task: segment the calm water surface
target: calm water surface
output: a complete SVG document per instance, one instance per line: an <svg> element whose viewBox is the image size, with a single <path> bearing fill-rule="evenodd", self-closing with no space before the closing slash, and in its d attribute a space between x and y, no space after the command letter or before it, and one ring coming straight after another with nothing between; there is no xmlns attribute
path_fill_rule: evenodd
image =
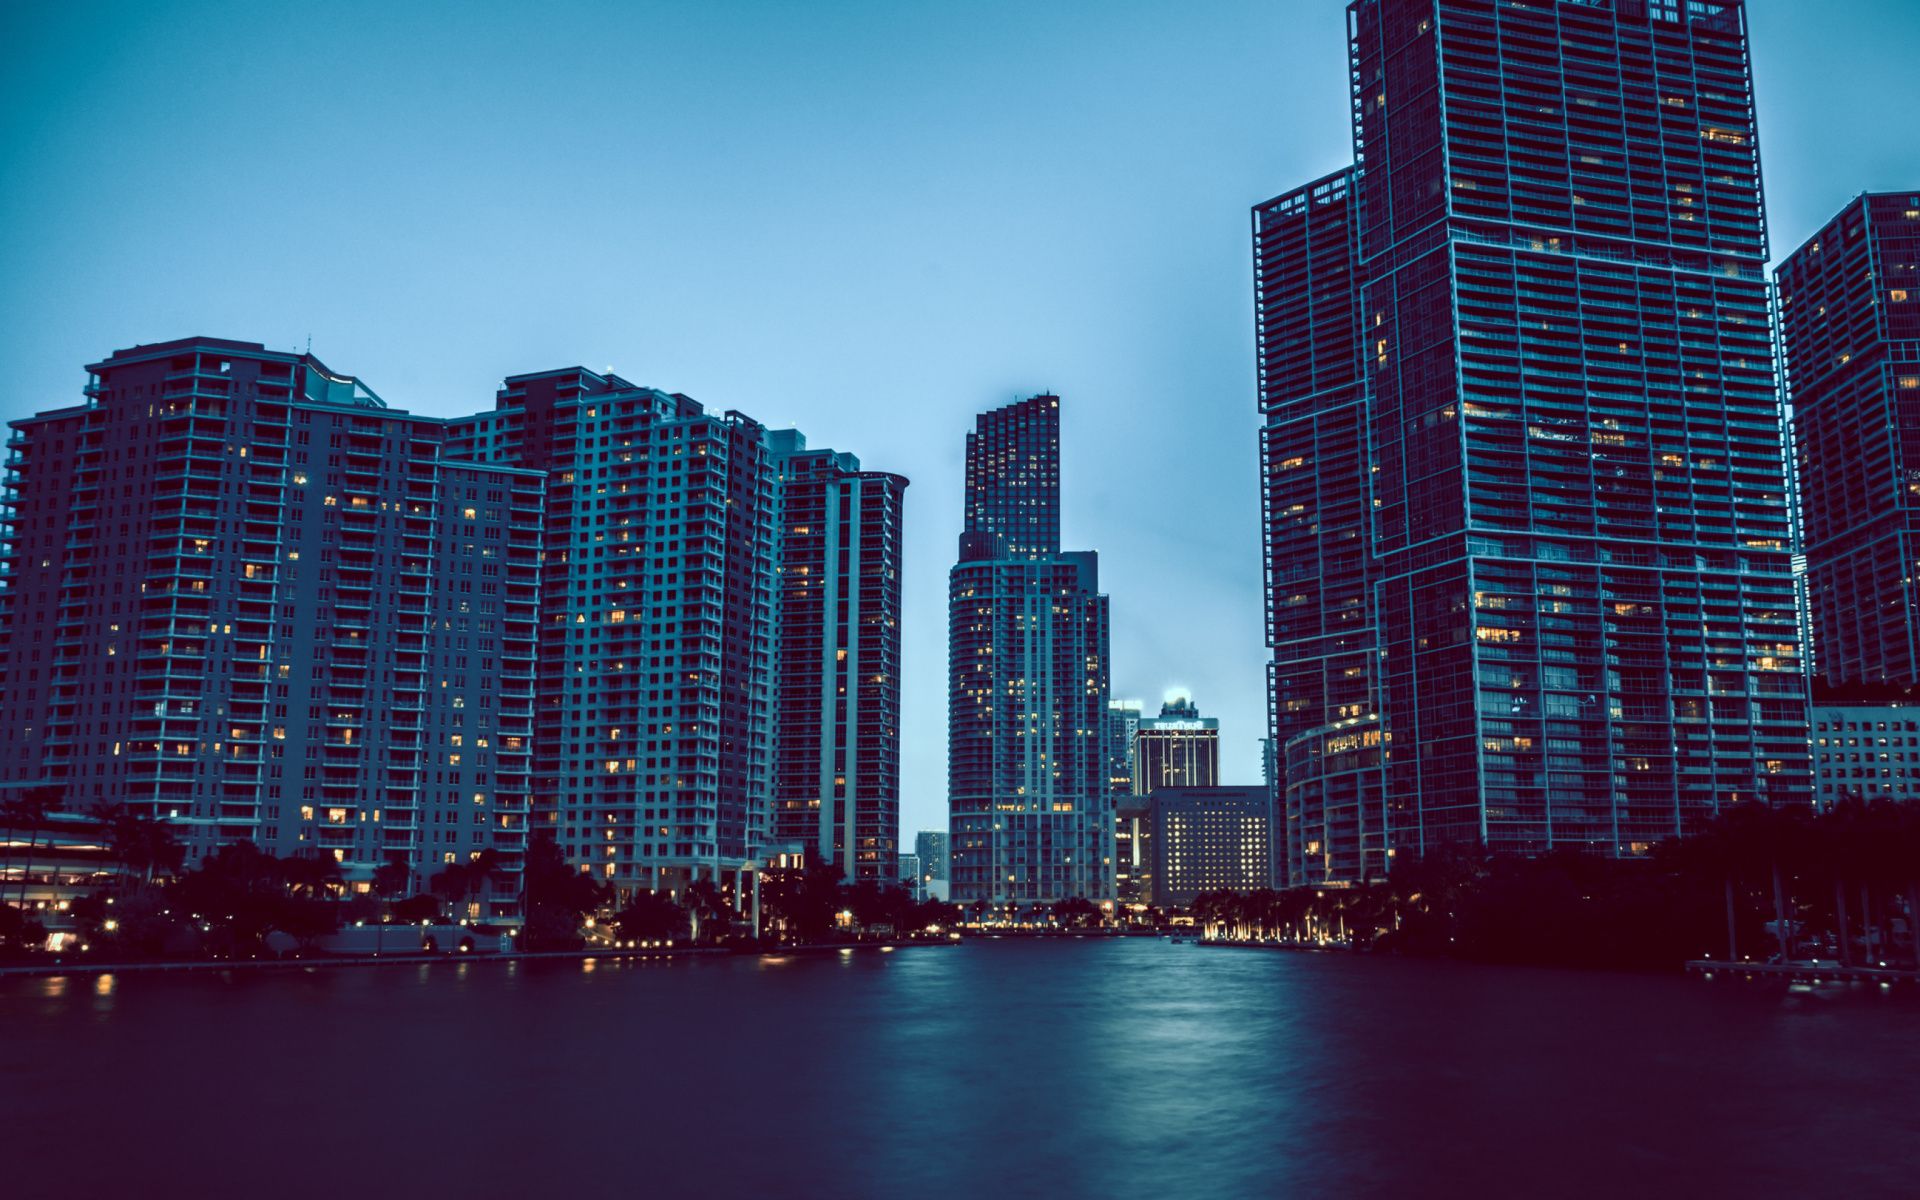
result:
<svg viewBox="0 0 1920 1200"><path fill-rule="evenodd" d="M130 974L113 979L0 979L0 1195L565 1196L1235 1197L1277 1195L1920 1195L1920 1006L1869 994L1824 999L1658 978L1193 947L1135 941L993 942L836 956L640 964L471 964L215 976Z"/></svg>

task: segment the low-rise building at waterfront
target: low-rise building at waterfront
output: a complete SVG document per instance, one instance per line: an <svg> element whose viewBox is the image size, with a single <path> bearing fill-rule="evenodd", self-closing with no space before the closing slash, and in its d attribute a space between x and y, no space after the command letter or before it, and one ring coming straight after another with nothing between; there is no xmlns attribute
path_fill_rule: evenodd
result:
<svg viewBox="0 0 1920 1200"><path fill-rule="evenodd" d="M1911 801L1920 798L1920 703L1905 701L1842 703L1816 701L1811 710L1815 804L1825 807L1846 799Z"/></svg>

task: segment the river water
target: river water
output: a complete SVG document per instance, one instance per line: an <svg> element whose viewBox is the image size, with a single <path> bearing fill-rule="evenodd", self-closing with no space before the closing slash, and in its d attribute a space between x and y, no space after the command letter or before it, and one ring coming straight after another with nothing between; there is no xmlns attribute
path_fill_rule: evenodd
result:
<svg viewBox="0 0 1920 1200"><path fill-rule="evenodd" d="M846 954L647 963L469 963L295 972L0 979L0 1196L413 1196L1214 1197L1360 1195L1920 1195L1920 1004L1872 993L1822 997L1666 978L1201 947L1132 939L986 942Z"/></svg>

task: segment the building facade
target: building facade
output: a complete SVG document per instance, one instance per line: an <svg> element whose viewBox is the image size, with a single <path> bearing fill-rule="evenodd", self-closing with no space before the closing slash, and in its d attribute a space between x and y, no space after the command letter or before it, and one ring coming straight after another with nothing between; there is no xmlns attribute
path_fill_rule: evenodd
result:
<svg viewBox="0 0 1920 1200"><path fill-rule="evenodd" d="M1108 707L1109 790L1114 806L1114 847L1115 895L1123 904L1144 905L1151 900L1143 882L1150 873L1150 863L1142 857L1151 831L1140 824L1141 808L1128 804L1133 796L1135 771L1134 742L1142 717L1142 703L1134 700L1111 700Z"/></svg>
<svg viewBox="0 0 1920 1200"><path fill-rule="evenodd" d="M776 478L778 591L776 604L774 838L806 844L820 859L837 864L849 881L891 882L899 877L899 763L901 568L904 477L862 470L854 455L808 448L797 429L770 434Z"/></svg>
<svg viewBox="0 0 1920 1200"><path fill-rule="evenodd" d="M1783 262L1777 273L1781 339L1791 402L1814 670L1821 679L1842 687L1861 685L1911 689L1920 684L1920 590L1915 567L1920 561L1920 191L1859 196Z"/></svg>
<svg viewBox="0 0 1920 1200"><path fill-rule="evenodd" d="M764 427L737 412L709 413L693 400L575 367L507 378L492 411L452 423L453 452L477 462L507 464L539 472L547 482L533 768L541 819L574 863L615 888L618 901L640 890L676 892L702 877L728 885L770 839L774 733L775 473Z"/></svg>
<svg viewBox="0 0 1920 1200"><path fill-rule="evenodd" d="M1276 878L1291 886L1347 885L1385 876L1387 829L1377 681L1379 660L1375 587L1378 565L1372 550L1372 476L1360 359L1356 172L1349 168L1308 183L1253 208L1257 368L1263 425L1261 451L1270 695L1270 771L1279 823L1275 838Z"/></svg>
<svg viewBox="0 0 1920 1200"><path fill-rule="evenodd" d="M1130 795L1116 797L1115 826L1116 893L1119 900L1137 909L1154 902L1155 861L1153 809L1146 797L1167 788L1216 786L1218 779L1218 720L1201 717L1189 697L1172 695L1162 706L1158 717L1133 717L1133 751L1128 755Z"/></svg>
<svg viewBox="0 0 1920 1200"><path fill-rule="evenodd" d="M1099 589L1096 554L1061 551L1059 529L1059 398L1043 395L980 415L967 440L965 519L958 562L950 574L949 798L951 893L955 902L1037 906L1076 896L1102 901L1113 896L1113 835L1108 738L1108 605Z"/></svg>
<svg viewBox="0 0 1920 1200"><path fill-rule="evenodd" d="M84 404L13 422L0 625L0 774L12 781L43 780L62 791L61 808L79 813L119 804L170 822L195 858L237 840L283 855L314 851L334 857L350 884L364 887L379 864L403 858L421 889L442 866L492 853L498 868L469 906L470 917L513 919L528 830L532 681L543 480L537 473L452 460L445 422L390 410L368 388L306 354L272 352L255 343L197 338L124 349L91 366Z"/></svg>
<svg viewBox="0 0 1920 1200"><path fill-rule="evenodd" d="M915 852L921 863L923 874L930 879L946 880L949 876L948 835L947 831L919 831L915 837Z"/></svg>
<svg viewBox="0 0 1920 1200"><path fill-rule="evenodd" d="M1268 791L1264 785L1245 786L1177 787L1158 789L1150 797L1153 855L1152 899L1160 909L1187 908L1201 891L1247 892L1273 887L1271 839L1272 815Z"/></svg>
<svg viewBox="0 0 1920 1200"><path fill-rule="evenodd" d="M1522 854L1566 846L1631 857L1735 804L1805 796L1810 780L1779 404L1772 373L1764 228L1744 9L1737 1L1508 4L1484 0L1360 0L1349 7L1356 168L1346 201L1356 237L1356 327L1365 423L1379 736L1351 753L1324 740L1308 773L1335 763L1350 777L1362 817L1373 813L1368 757L1383 758L1384 855L1464 842ZM1340 843L1304 812L1332 798L1292 793L1296 755L1289 753L1289 866L1313 881L1311 842ZM1362 823L1322 876L1375 871ZM1291 510L1269 477L1270 547L1286 550L1272 526ZM1284 711L1294 688L1277 682L1275 708ZM1299 453L1267 443L1280 468ZM1284 324L1317 311L1310 294ZM1298 589L1277 578L1277 601Z"/></svg>
<svg viewBox="0 0 1920 1200"><path fill-rule="evenodd" d="M1811 708L1814 792L1815 804L1824 808L1846 799L1910 801L1920 798L1920 706L1909 702L1816 702Z"/></svg>
<svg viewBox="0 0 1920 1200"><path fill-rule="evenodd" d="M1218 721L1214 718L1203 718L1190 699L1180 695L1164 702L1157 717L1139 719L1134 739L1132 791L1139 796L1170 787L1210 787L1218 783L1219 742Z"/></svg>

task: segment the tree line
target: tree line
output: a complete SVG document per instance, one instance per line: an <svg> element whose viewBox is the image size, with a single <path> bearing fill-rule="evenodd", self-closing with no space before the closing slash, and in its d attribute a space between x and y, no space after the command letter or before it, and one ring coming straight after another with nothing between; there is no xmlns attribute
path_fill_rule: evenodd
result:
<svg viewBox="0 0 1920 1200"><path fill-rule="evenodd" d="M519 949L576 950L607 941L671 941L710 945L755 945L747 897L730 897L705 878L673 895L640 891L619 902L616 891L570 864L551 836L535 835L522 871L510 873L496 851L441 866L419 887L407 859L395 853L374 869L365 888L350 886L334 856L317 849L279 857L247 841L228 844L187 869L185 848L173 826L122 805L103 810L93 817L86 833L107 846L100 886L70 903L67 913L77 942L96 960L251 958L273 953L280 933L300 952L316 951L324 939L350 924L416 925L447 920L489 889L516 885L525 920ZM908 935L950 922L955 912L945 904L915 902L903 887L845 883L837 866L811 860L804 869L764 871L761 878L761 942L798 944L877 934ZM0 890L0 958L30 957L46 944L48 929L27 901L36 859L44 864L51 855L53 800L40 788L0 803L0 821L23 869Z"/></svg>
<svg viewBox="0 0 1920 1200"><path fill-rule="evenodd" d="M1731 961L1833 961L1846 965L1916 966L1914 914L1920 913L1920 809L1883 800L1845 799L1827 808L1741 805L1711 820L1697 835L1661 842L1643 859L1613 859L1566 849L1531 857L1487 853L1480 847L1442 847L1422 856L1398 855L1385 882L1360 887L1201 894L1190 911L1210 937L1328 946L1501 962L1675 970L1695 958Z"/></svg>

